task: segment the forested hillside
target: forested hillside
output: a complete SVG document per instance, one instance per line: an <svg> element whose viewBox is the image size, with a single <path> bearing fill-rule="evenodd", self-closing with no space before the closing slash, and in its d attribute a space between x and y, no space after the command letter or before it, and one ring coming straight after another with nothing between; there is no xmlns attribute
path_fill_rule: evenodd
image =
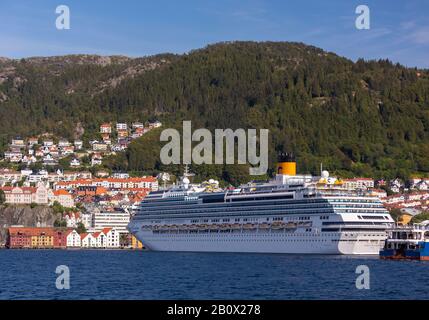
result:
<svg viewBox="0 0 429 320"><path fill-rule="evenodd" d="M293 152L297 158L299 172L317 172L321 161L327 169L346 176L361 175L390 178L395 176L406 177L413 173L429 173L429 72L396 65L386 60L354 62L317 48L298 43L274 42L234 42L217 44L182 55L165 54L151 57L134 59L123 57L73 56L0 61L0 133L3 144L12 136L18 134L26 136L48 132L71 139L76 133L76 126L85 128L84 139L94 133L101 122L118 120L125 121L159 119L167 126L180 126L181 120L193 120L193 128L270 128L270 160L273 167L278 150ZM137 171L156 171L162 169L158 160L159 144L155 146L158 137L143 137L141 141L133 141L127 153L108 161L108 166ZM151 138L153 143L144 143Z"/></svg>

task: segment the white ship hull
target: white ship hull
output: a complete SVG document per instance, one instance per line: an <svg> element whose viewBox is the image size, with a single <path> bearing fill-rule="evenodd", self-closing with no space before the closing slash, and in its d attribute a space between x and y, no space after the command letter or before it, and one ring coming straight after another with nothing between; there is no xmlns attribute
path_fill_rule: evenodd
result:
<svg viewBox="0 0 429 320"><path fill-rule="evenodd" d="M366 255L379 254L379 250L383 247L386 234L381 232L377 235L373 233L369 235L357 233L333 233L329 234L317 233L263 232L201 233L153 233L150 231L138 231L133 233L143 244L147 249L155 251L172 251L205 252L282 253L289 254L333 254L356 255Z"/></svg>

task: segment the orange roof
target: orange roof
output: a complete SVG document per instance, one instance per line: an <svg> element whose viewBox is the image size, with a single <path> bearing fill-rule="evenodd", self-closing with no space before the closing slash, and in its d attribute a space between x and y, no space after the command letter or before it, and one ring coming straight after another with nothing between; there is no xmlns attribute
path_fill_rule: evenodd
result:
<svg viewBox="0 0 429 320"><path fill-rule="evenodd" d="M96 238L102 233L100 232L95 232L94 234L93 232L93 237Z"/></svg>
<svg viewBox="0 0 429 320"><path fill-rule="evenodd" d="M81 240L82 240L88 236L90 234L86 233L82 233L80 234Z"/></svg>
<svg viewBox="0 0 429 320"><path fill-rule="evenodd" d="M112 230L112 228L103 228L102 231L105 235L108 235L106 234Z"/></svg>
<svg viewBox="0 0 429 320"><path fill-rule="evenodd" d="M107 192L106 188L102 187L97 187L96 190L96 194L99 195L107 193Z"/></svg>
<svg viewBox="0 0 429 320"><path fill-rule="evenodd" d="M55 229L50 227L12 227L8 228L9 235L14 236L18 235L19 234L23 234L29 236L38 236L43 234L49 236L53 236L54 232L55 234Z"/></svg>
<svg viewBox="0 0 429 320"><path fill-rule="evenodd" d="M69 195L70 197L70 195L66 190L60 189L61 190L57 190L53 192L55 196L65 195Z"/></svg>

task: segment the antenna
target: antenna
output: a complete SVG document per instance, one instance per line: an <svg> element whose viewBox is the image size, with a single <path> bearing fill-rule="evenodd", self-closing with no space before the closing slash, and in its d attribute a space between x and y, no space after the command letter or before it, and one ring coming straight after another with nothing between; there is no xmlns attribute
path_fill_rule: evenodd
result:
<svg viewBox="0 0 429 320"><path fill-rule="evenodd" d="M189 178L188 177L194 176L194 174L189 172L188 164L185 164L184 172L182 177L182 181L181 182L184 189L188 189L190 182Z"/></svg>
<svg viewBox="0 0 429 320"><path fill-rule="evenodd" d="M195 175L194 173L190 173L189 171L189 167L188 164L185 164L184 173L183 172L183 177L190 177Z"/></svg>

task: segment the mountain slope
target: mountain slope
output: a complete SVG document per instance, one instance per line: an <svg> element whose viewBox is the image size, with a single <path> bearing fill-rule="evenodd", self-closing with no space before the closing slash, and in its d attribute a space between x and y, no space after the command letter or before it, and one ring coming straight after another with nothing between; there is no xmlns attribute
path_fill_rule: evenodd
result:
<svg viewBox="0 0 429 320"><path fill-rule="evenodd" d="M361 60L354 62L317 48L299 43L275 42L235 42L217 44L182 55L164 55L142 58L75 56L0 62L0 133L5 138L15 133L25 135L47 131L71 138L77 123L82 123L88 136L97 130L98 123L108 120L131 121L135 119L145 120L156 117L169 125L176 126L183 120L193 120L193 127L224 128L270 128L272 164L277 150L293 151L299 160L299 168L304 171L317 171L321 160L327 168L346 174L385 176L406 176L415 171L429 172L429 75L427 70L416 70L393 64L386 60L365 62Z"/></svg>

